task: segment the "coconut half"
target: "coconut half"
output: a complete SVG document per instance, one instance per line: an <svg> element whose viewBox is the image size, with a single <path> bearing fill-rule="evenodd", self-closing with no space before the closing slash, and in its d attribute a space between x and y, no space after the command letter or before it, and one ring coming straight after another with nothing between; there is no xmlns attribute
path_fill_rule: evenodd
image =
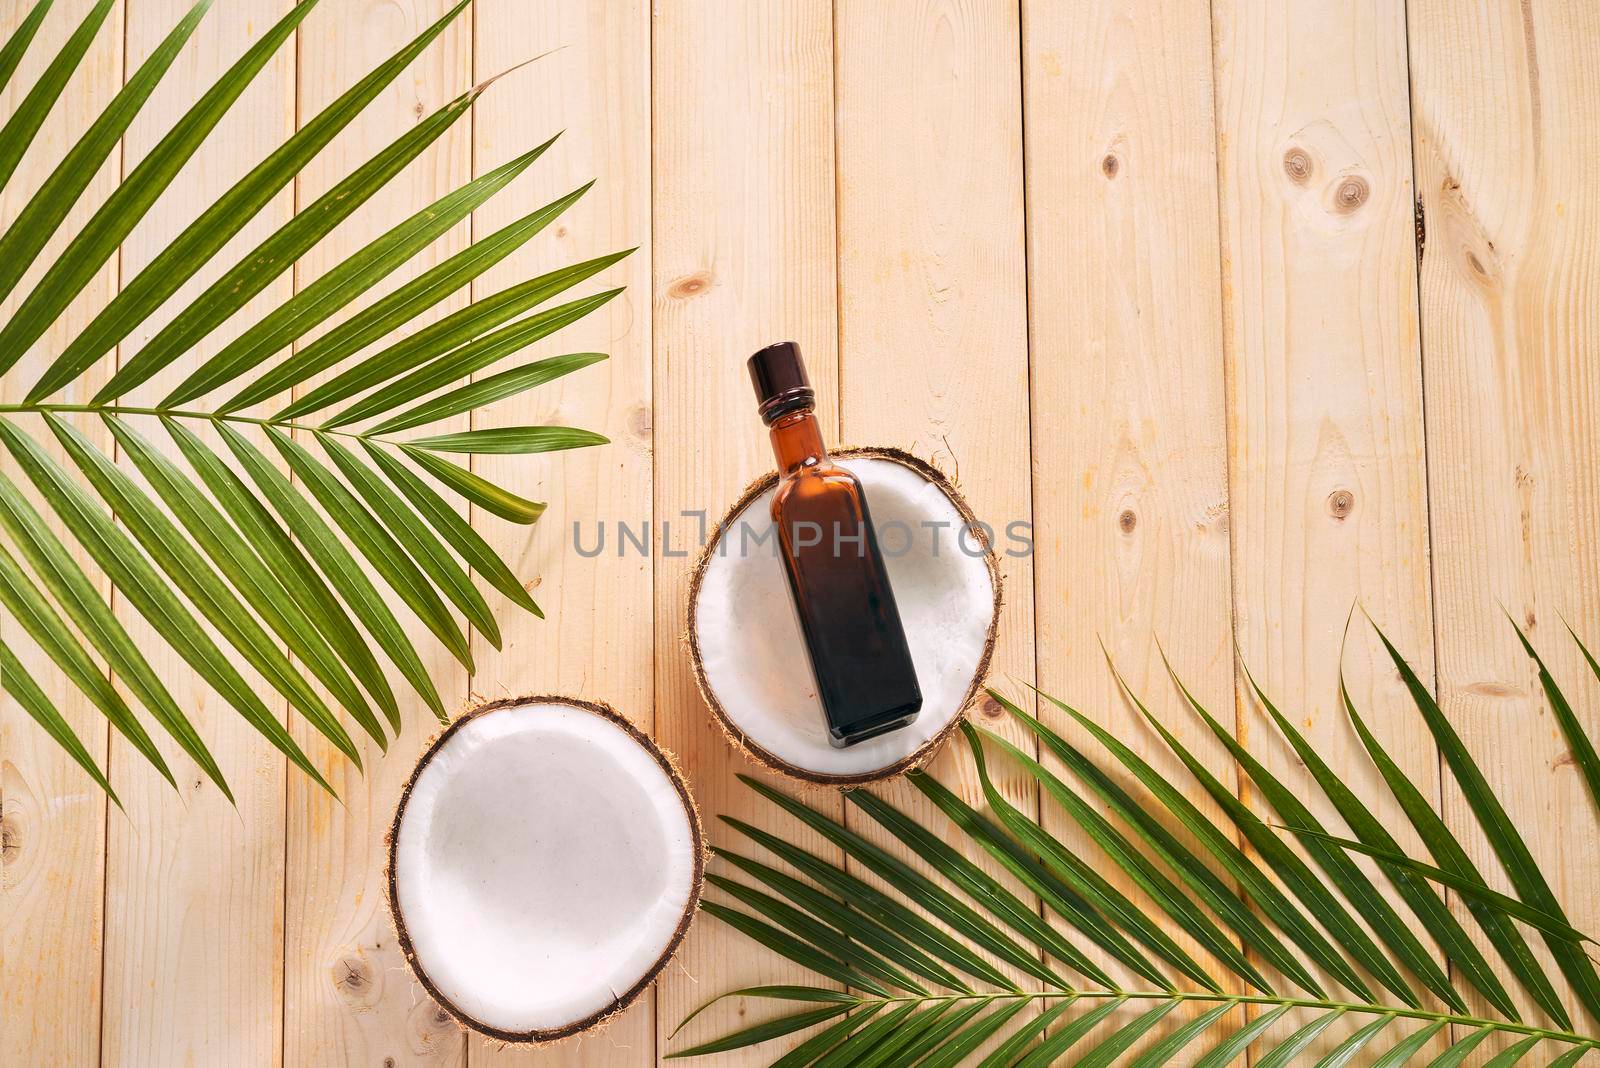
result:
<svg viewBox="0 0 1600 1068"><path fill-rule="evenodd" d="M690 590L689 633L693 670L703 698L730 739L757 761L785 775L808 782L840 786L859 785L896 775L927 760L949 735L982 686L993 652L1001 602L1001 581L992 538L948 479L931 465L897 449L857 448L830 453L861 480L925 700L916 721L904 728L845 749L833 749L778 551L769 510L778 477L772 472L752 484L719 523L695 565Z"/></svg>
<svg viewBox="0 0 1600 1068"><path fill-rule="evenodd" d="M413 972L434 999L463 1025L509 1042L550 1042L585 1031L630 1004L661 972L681 942L699 903L705 855L699 816L681 775L651 739L605 705L559 697L530 697L489 702L462 715L428 747L406 785L390 831L388 897L400 943Z"/></svg>

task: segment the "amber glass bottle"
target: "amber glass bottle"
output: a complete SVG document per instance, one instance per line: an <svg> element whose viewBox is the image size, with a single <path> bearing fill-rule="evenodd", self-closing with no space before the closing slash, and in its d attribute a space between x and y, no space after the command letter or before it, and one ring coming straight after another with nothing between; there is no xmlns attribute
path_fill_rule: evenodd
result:
<svg viewBox="0 0 1600 1068"><path fill-rule="evenodd" d="M778 463L780 478L771 508L783 561L833 746L846 747L910 724L921 710L922 698L906 636L872 525L863 487L853 474L829 460L814 412L815 398L795 343L781 342L762 349L749 359L749 370Z"/></svg>

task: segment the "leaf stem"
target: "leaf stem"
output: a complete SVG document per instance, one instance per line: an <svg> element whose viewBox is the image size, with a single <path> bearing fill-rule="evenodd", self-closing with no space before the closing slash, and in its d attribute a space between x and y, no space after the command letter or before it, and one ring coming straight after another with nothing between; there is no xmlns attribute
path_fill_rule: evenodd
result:
<svg viewBox="0 0 1600 1068"><path fill-rule="evenodd" d="M97 404L23 403L0 405L0 414L88 413L92 414L135 415L249 424L293 431L297 430L358 440L391 444L387 439L357 432L312 426L292 421L250 417L231 413L221 414L188 409Z"/></svg>
<svg viewBox="0 0 1600 1068"><path fill-rule="evenodd" d="M1485 1028L1593 1049L1600 1049L1600 1036L1586 1036L1571 1032L1541 1028L1526 1024L1417 1009L1319 999L1174 991L1134 991L1103 989L1070 990L1071 989L1030 992L975 993L924 997L860 998L858 1004L953 1004L975 1000L1012 1001L1058 999L1120 999L1299 1008L1388 1016L1455 1025L1477 1030Z"/></svg>

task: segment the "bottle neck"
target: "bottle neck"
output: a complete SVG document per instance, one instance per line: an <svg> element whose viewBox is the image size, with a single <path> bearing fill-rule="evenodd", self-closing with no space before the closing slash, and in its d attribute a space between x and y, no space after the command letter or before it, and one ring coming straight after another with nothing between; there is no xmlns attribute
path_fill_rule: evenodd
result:
<svg viewBox="0 0 1600 1068"><path fill-rule="evenodd" d="M781 472L785 475L791 474L803 467L825 461L828 457L814 409L804 408L783 415L771 424L770 435L773 449Z"/></svg>

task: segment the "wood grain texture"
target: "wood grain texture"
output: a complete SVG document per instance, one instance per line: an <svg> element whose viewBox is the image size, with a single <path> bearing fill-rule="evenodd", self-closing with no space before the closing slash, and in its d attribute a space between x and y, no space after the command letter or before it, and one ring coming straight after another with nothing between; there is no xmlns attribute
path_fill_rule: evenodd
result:
<svg viewBox="0 0 1600 1068"><path fill-rule="evenodd" d="M1396 1L1288 6L1256 0L1219 0L1214 28L1230 456L1230 503L1235 624L1240 654L1257 680L1353 788L1394 828L1405 822L1360 748L1337 700L1341 653L1352 696L1390 752L1430 797L1438 797L1437 755L1430 738L1368 626L1353 627L1348 649L1343 649L1344 620L1357 603L1380 624L1426 680L1433 672L1404 14ZM1239 733L1292 788L1309 781L1241 682ZM1320 1042L1335 1042L1339 1028L1330 1028Z"/></svg>
<svg viewBox="0 0 1600 1068"><path fill-rule="evenodd" d="M793 339L801 346L819 399L818 411L826 436L837 441L837 338L834 215L833 65L831 5L815 0L762 3L718 2L657 5L653 29L655 517L671 536L659 538L655 575L657 740L677 755L707 822L709 841L751 852L714 815L736 815L817 849L817 836L802 834L733 778L736 772L755 772L714 726L693 683L685 645L688 578L701 521L683 513L704 512L713 523L753 478L772 468L771 449L759 419L744 363L749 354L773 340ZM718 923L700 922L657 988L660 1051L675 1049L666 1039L678 1022L714 993L754 983L806 981L804 970L761 958L748 940ZM775 1014L768 1005L739 1001L707 1014L678 1036L677 1047L729 1030L730 1024ZM764 1063L776 1054L769 1050L724 1056L730 1065Z"/></svg>
<svg viewBox="0 0 1600 1068"><path fill-rule="evenodd" d="M564 49L497 85L453 131L241 316L245 323L414 209L565 128L548 155L402 277L590 179L600 181L563 219L473 286L476 297L563 262L643 244L584 290L627 284L624 297L515 362L584 348L610 352L610 361L471 418L470 426L557 422L601 430L610 446L543 457L475 457L476 469L552 507L533 528L472 516L551 615L538 622L488 594L506 633L501 651L475 635L472 678L417 624L412 633L447 702L550 689L611 701L679 755L717 844L739 844L714 817L734 813L821 849L733 779L752 769L709 723L683 645L687 575L701 527L772 463L742 362L759 345L791 336L805 349L831 442L905 446L947 468L986 521L1032 520L1033 557L1004 557L1009 593L994 681L1032 680L1091 714L1165 771L1178 766L1114 688L1101 641L1134 688L1214 769L1227 766L1165 679L1158 641L1196 694L1294 786L1307 780L1234 672L1229 628L1256 677L1395 830L1403 827L1335 703L1345 618L1359 602L1432 682L1581 928L1599 925L1590 802L1499 605L1524 625L1593 731L1600 691L1562 625L1600 642L1600 274L1600 16L1586 0L1365 0L1323 3L869 0L480 0L221 257L206 276L467 85L559 45ZM12 701L0 705L0 1064L645 1065L686 1044L774 1014L771 1004L730 1002L669 1042L684 1014L735 984L814 980L713 921L700 921L660 987L598 1035L535 1052L466 1040L410 980L396 950L380 888L383 830L433 718L400 682L406 732L360 776L294 718L294 731L346 798L335 805L292 770L174 656L139 632L241 796L237 814L192 775L176 798L7 620L0 631L109 770L130 811L120 816ZM446 9L446 0L328 0L264 73L122 251L124 279L249 165ZM3 226L189 3L121 0L0 203ZM293 0L219 2L65 227L70 233L192 100ZM1402 765L1441 803L1493 882L1501 872L1361 617L1342 656L1354 697ZM116 260L10 375L4 400L19 394L119 284ZM60 0L0 107L2 121L91 3ZM617 530L653 521L652 554L618 549ZM967 759L955 752L935 770L972 799ZM1034 792L1000 759L1006 789L1031 812ZM1417 266L1412 195L1425 207L1427 248ZM81 400L111 372L110 357L70 390ZM778 1045L713 1063L765 1064ZM28 10L0 4L0 35ZM1076 842L1049 804L1046 826Z"/></svg>
<svg viewBox="0 0 1600 1068"><path fill-rule="evenodd" d="M119 614L213 754L235 795L237 811L187 758L172 761L180 790L174 794L120 738L113 744L114 780L128 805L128 818L110 821L106 910L104 1060L109 1063L147 1063L166 1059L274 1064L281 1060L284 762L279 753L118 598ZM131 279L192 220L257 162L260 144L277 144L293 131L294 57L291 49L282 49L122 249L124 279ZM130 170L180 113L290 6L280 2L253 13L240 8L211 12L123 143ZM137 339L147 338L294 213L287 191L272 202L121 349L124 363L137 351ZM152 403L261 314L292 294L292 279L284 275L185 358L129 396L129 403ZM181 0L132 0L128 6L127 63L134 68L192 5ZM286 704L252 670L240 671L273 712L287 715ZM153 422L136 427L153 441L163 439Z"/></svg>
<svg viewBox="0 0 1600 1068"><path fill-rule="evenodd" d="M1600 165L1600 12L1590 3L1444 3L1422 0L1409 9L1415 154L1427 238L1420 271L1440 694L1444 709L1486 771L1577 926L1592 929L1600 919L1600 879L1591 855L1570 849L1576 827L1591 828L1595 810L1501 606L1524 627L1593 735L1599 690L1565 628L1568 623L1592 645L1600 632L1600 387L1600 326L1593 313L1600 300L1600 204L1594 178ZM1471 842L1480 868L1498 881L1501 871L1458 793L1445 794L1452 825ZM1547 972L1565 989L1540 946Z"/></svg>
<svg viewBox="0 0 1600 1068"><path fill-rule="evenodd" d="M532 5L515 0L482 0L475 14L475 78L480 81L553 47L562 49L513 76L478 103L474 117L475 172L480 174L562 131L560 140L521 179L474 216L475 237L482 237L595 178L597 184L552 226L474 285L475 299L562 265L647 243L629 258L579 289L584 294L626 284L627 293L514 361L519 362L571 351L605 351L610 360L474 415L473 427L558 424L594 429L612 440L602 448L535 456L474 456L473 469L497 484L550 504L536 526L515 526L475 508L472 521L519 576L530 582L548 617L541 622L499 596L489 600L505 636L499 652L475 635L475 694L486 698L556 692L608 702L648 732L654 725L653 566L648 552L617 553L613 542L592 555L601 525L614 537L619 521L635 530L652 518L650 191L650 21L645 2ZM546 1050L527 1050L476 1040L468 1061L475 1065L649 1065L657 1062L653 990L599 1031Z"/></svg>
<svg viewBox="0 0 1600 1068"><path fill-rule="evenodd" d="M289 778L284 1028L286 1064L461 1064L465 1061L466 1037L410 976L397 945L381 885L387 856L383 839L415 757L439 727L432 713L395 672L390 675L403 715L403 730L384 757L368 739L362 751L366 770L360 773L302 723L295 734L344 799L337 803L301 774ZM299 114L302 125L365 73L441 17L453 5L445 0L349 0L337 8L318 12L300 29ZM463 14L304 171L297 184L302 207L415 123L471 86L471 17ZM394 224L471 178L471 119L462 119L299 264L296 284L303 286ZM447 706L466 701L468 673L395 598L398 614ZM373 298L466 246L470 228L463 222L368 295ZM419 326L464 305L465 295L457 295L419 318ZM467 429L466 417L441 425L441 432Z"/></svg>
<svg viewBox="0 0 1600 1068"><path fill-rule="evenodd" d="M1022 159L1017 149L1022 133L1018 11L1008 5L920 0L890 3L847 1L835 5L840 322L840 441L853 445L899 447L929 460L953 478L999 546L1005 596L990 681L1027 709L1034 669L1032 560L1020 548L1033 523L1029 466L1028 345ZM929 770L968 802L983 808L983 792L963 741L950 742ZM899 809L960 841L936 806L903 780L873 790ZM1001 789L1024 813L1037 813L1037 787L1022 769L999 757L992 768ZM1033 753L1032 736L991 699L981 695L974 709L979 719ZM850 826L913 865L919 861L875 822L847 804L844 817ZM978 847L962 850L1003 881L1010 878ZM949 531L937 543L943 552L962 552L961 532ZM1012 969L1015 978L1036 989L1039 982ZM1011 888L1027 902L1033 896L1014 882Z"/></svg>
<svg viewBox="0 0 1600 1068"><path fill-rule="evenodd" d="M101 980L107 803L101 791L8 695L0 699L0 988L5 991L0 1013L0 1061L48 1064L95 1063L100 1053ZM72 82L40 130L30 152L0 195L0 220L12 220L82 134L85 118L107 105L123 82L123 11L120 3L107 18ZM102 766L106 768L108 728L104 719L9 616L0 620L0 635ZM15 404L65 345L117 291L118 271L114 260L98 273L74 303L5 378L3 401ZM91 7L87 2L59 3L0 99L0 114L10 115ZM120 178L120 153L113 153L39 259L43 263L58 254ZM12 312L44 272L37 262L0 309L0 315ZM110 357L85 375L82 388L93 393L115 369ZM0 34L9 35L29 9L18 3L0 13ZM29 483L7 452L0 471L23 488ZM166 788L155 771L137 767L116 786L148 779ZM76 424L102 445L110 438L94 421ZM84 553L77 560L104 591L107 584ZM27 431L45 433L37 420L27 420ZM50 512L34 497L42 515Z"/></svg>
<svg viewBox="0 0 1600 1068"><path fill-rule="evenodd" d="M1068 9L1049 2L1023 6L1036 569L1040 687L1093 717L1177 782L1191 782L1180 762L1119 692L1107 655L1154 714L1231 786L1235 777L1220 745L1184 704L1161 661L1161 647L1198 700L1230 727L1233 719L1226 441L1210 25L1204 11L1184 2L1130 6L1113 2ZM1047 801L1044 825L1070 843L1093 850L1077 825ZM1095 754L1100 747L1067 717L1045 704L1043 714L1051 726ZM1168 931L1194 953L1195 946L1172 924Z"/></svg>
<svg viewBox="0 0 1600 1068"><path fill-rule="evenodd" d="M1033 562L1019 549L1033 518L1029 477L1028 342L1024 240L1020 81L1017 13L1001 6L932 0L897 3L843 2L836 8L841 398L840 439L852 445L889 445L923 456L952 476L980 519L996 528L1006 596L992 671L997 683L1027 706L1023 686L1033 674ZM972 801L982 797L975 776L958 784L952 775L970 773L970 762L944 761L938 769ZM1021 742L1027 731L1003 727L1002 710L985 698L985 718ZM1014 775L1008 782L1017 798L1030 793Z"/></svg>

